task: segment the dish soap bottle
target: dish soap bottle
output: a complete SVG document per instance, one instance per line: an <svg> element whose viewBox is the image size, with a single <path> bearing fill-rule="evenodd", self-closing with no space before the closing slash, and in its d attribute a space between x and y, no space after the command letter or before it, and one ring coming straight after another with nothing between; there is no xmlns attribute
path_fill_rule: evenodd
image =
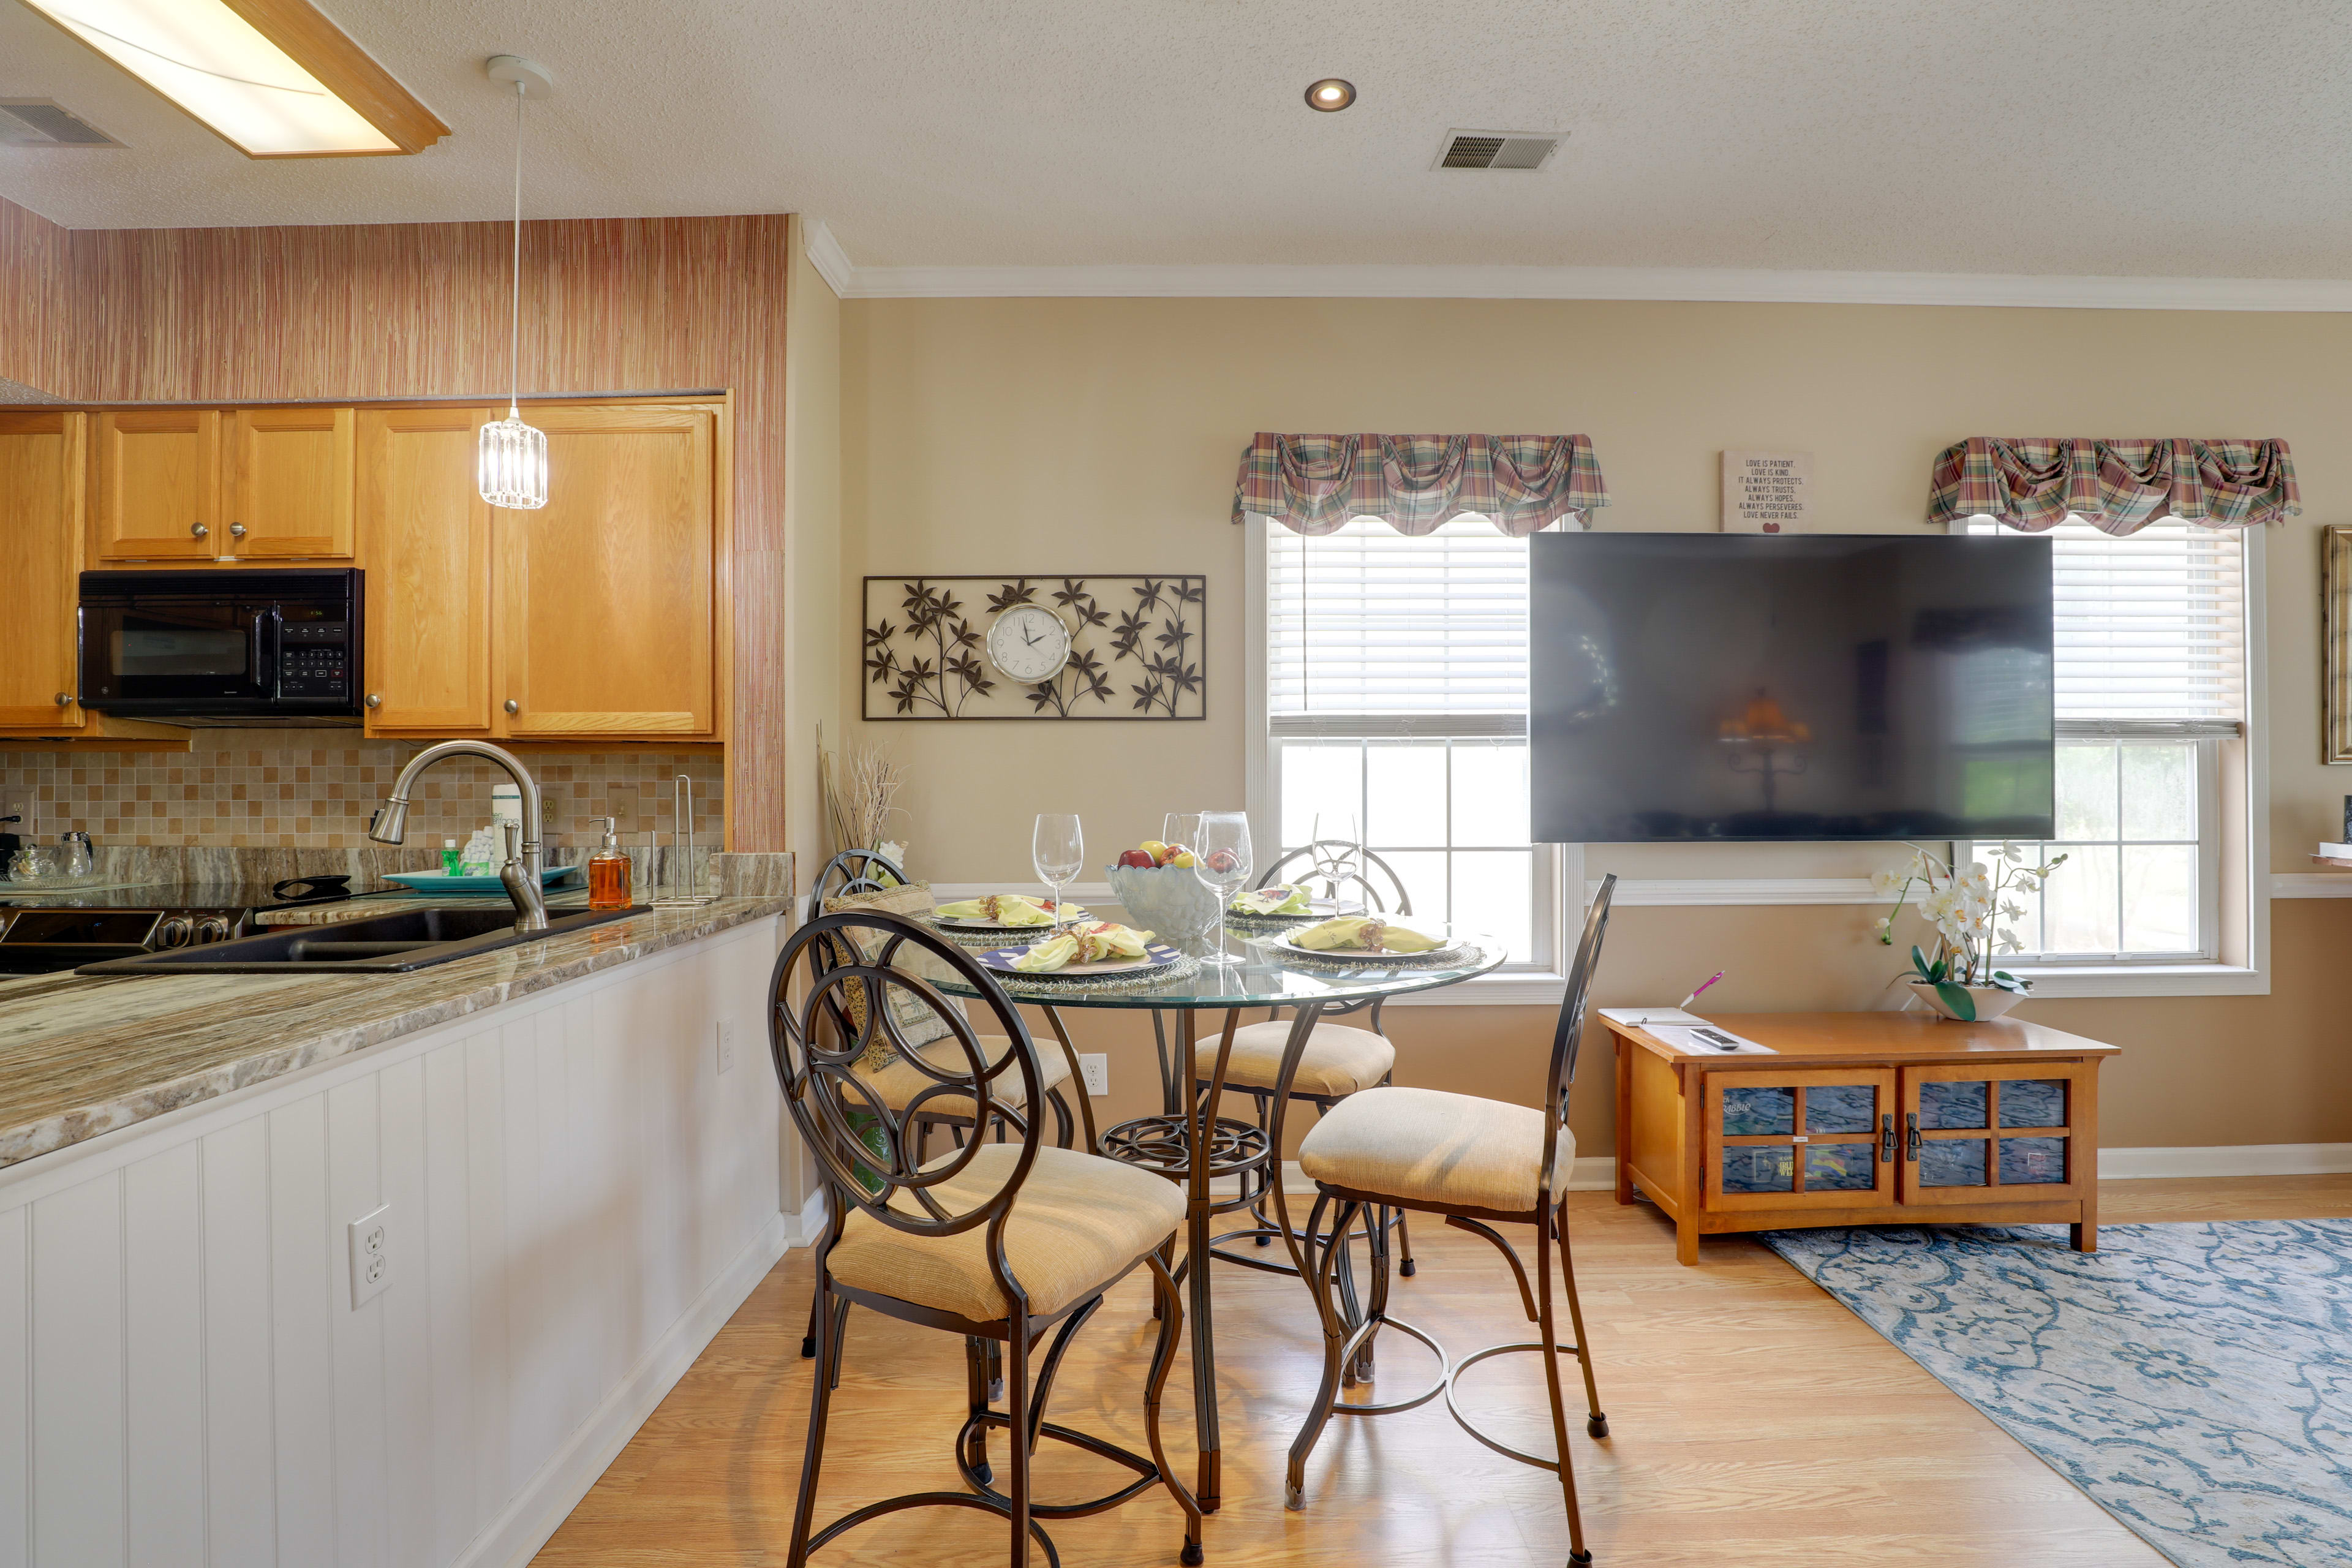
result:
<svg viewBox="0 0 2352 1568"><path fill-rule="evenodd" d="M455 877L460 874L462 858L456 838L446 838L441 854L441 863L444 875Z"/></svg>
<svg viewBox="0 0 2352 1568"><path fill-rule="evenodd" d="M615 816L599 817L605 825L602 846L588 861L589 907L593 911L630 908L632 889L631 863L618 846Z"/></svg>

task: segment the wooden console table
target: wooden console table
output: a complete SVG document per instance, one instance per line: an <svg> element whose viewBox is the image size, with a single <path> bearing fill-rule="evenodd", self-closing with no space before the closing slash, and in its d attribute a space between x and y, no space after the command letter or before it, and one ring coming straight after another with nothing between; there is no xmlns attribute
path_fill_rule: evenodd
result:
<svg viewBox="0 0 2352 1568"><path fill-rule="evenodd" d="M1709 1023L1771 1048L1775 1055L1725 1055L1681 1050L1641 1027L1608 1019L1617 1062L1616 1201L1633 1203L1636 1185L1675 1222L1678 1261L1696 1265L1702 1234L1890 1223L2070 1223L2075 1250L2096 1250L2097 1068L2120 1048L2038 1025L2006 1019L1963 1025L1918 1012L1703 1015Z"/></svg>

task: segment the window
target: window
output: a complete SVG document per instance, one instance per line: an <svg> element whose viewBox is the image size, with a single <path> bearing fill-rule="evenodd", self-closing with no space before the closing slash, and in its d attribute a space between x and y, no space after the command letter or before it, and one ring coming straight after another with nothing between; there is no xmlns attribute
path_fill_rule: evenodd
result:
<svg viewBox="0 0 2352 1568"><path fill-rule="evenodd" d="M2178 963L2216 961L2221 952L2223 753L2243 732L2247 692L2246 545L2243 534L2164 520L2122 539L2072 520L2053 531L2056 710L2056 838L2027 853L2068 858L2041 892L2019 900L2026 913L2012 922L2029 963ZM1984 859L1991 846L1960 846L1962 855ZM2001 531L1990 519L1978 518L1969 531Z"/></svg>
<svg viewBox="0 0 2352 1568"><path fill-rule="evenodd" d="M1368 518L1313 539L1252 519L1264 540L1266 753L1265 816L1286 854L1318 837L1362 839L1400 874L1416 917L1488 931L1506 942L1515 968L1552 968L1554 851L1528 843L1528 545L1468 515L1416 539Z"/></svg>

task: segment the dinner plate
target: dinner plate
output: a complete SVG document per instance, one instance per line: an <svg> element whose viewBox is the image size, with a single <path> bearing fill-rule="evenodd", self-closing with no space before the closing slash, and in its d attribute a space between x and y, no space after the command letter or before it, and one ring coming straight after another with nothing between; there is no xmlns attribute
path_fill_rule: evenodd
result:
<svg viewBox="0 0 2352 1568"><path fill-rule="evenodd" d="M1044 925L1011 925L999 921L981 918L961 917L947 917L935 914L930 917L934 924L951 930L975 931L1048 931L1052 927ZM1062 918L1064 923L1084 918L1087 912L1082 906L1069 904L1063 906Z"/></svg>
<svg viewBox="0 0 2352 1568"><path fill-rule="evenodd" d="M1265 940L1265 945L1288 957L1328 963L1402 965L1443 963L1459 961L1466 951L1464 943L1450 941L1434 949L1412 952L1397 952L1355 949L1318 949L1300 946L1294 942L1295 931L1286 931Z"/></svg>
<svg viewBox="0 0 2352 1568"><path fill-rule="evenodd" d="M1027 947L1011 947L987 951L976 955L982 966L1001 974L1024 981L1096 978L1130 975L1174 964L1180 955L1171 945L1147 942L1143 958L1116 958L1087 963L1076 961L1055 971L1030 972L1015 968L1015 961L1027 954Z"/></svg>
<svg viewBox="0 0 2352 1568"><path fill-rule="evenodd" d="M1315 921L1344 915L1356 915L1367 912L1360 901L1310 899L1307 911L1301 913L1256 913L1228 906L1228 918L1234 921Z"/></svg>

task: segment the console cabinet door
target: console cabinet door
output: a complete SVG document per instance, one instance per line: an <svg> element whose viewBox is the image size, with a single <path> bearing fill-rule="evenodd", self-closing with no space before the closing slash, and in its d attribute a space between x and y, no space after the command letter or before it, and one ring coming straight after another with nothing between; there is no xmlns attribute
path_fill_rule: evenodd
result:
<svg viewBox="0 0 2352 1568"><path fill-rule="evenodd" d="M358 516L366 547L363 713L370 734L483 735L492 732L493 515L477 490L476 457L478 428L495 415L486 408L363 410L357 417Z"/></svg>
<svg viewBox="0 0 2352 1568"><path fill-rule="evenodd" d="M1711 1210L1892 1207L1896 1202L1897 1078L1892 1068L1712 1071L1705 1074L1703 1120L1706 1207Z"/></svg>
<svg viewBox="0 0 2352 1568"><path fill-rule="evenodd" d="M219 543L219 553L245 559L298 558L349 560L354 552L354 409L348 407L281 407L236 410L231 416L226 512L227 538Z"/></svg>
<svg viewBox="0 0 2352 1568"><path fill-rule="evenodd" d="M65 412L0 412L0 584L7 584L5 607L0 607L0 729L35 729L45 734L70 734L83 728L85 718L77 702L77 612L83 526L86 415Z"/></svg>
<svg viewBox="0 0 2352 1568"><path fill-rule="evenodd" d="M133 560L209 560L225 552L228 535L219 510L220 414L213 409L165 408L107 412L98 415L95 439L94 552L101 562Z"/></svg>
<svg viewBox="0 0 2352 1568"><path fill-rule="evenodd" d="M691 405L583 405L534 409L526 416L547 433L550 502L537 510L498 510L500 668L496 689L501 733L516 737L709 737L716 734L715 643L717 626L716 410Z"/></svg>
<svg viewBox="0 0 2352 1568"><path fill-rule="evenodd" d="M1964 1063L1903 1068L1903 1202L1910 1205L1971 1205L2070 1200L2087 1196L2092 1184L2084 1178L2096 1146L2095 1063L2078 1061L1983 1066Z"/></svg>

